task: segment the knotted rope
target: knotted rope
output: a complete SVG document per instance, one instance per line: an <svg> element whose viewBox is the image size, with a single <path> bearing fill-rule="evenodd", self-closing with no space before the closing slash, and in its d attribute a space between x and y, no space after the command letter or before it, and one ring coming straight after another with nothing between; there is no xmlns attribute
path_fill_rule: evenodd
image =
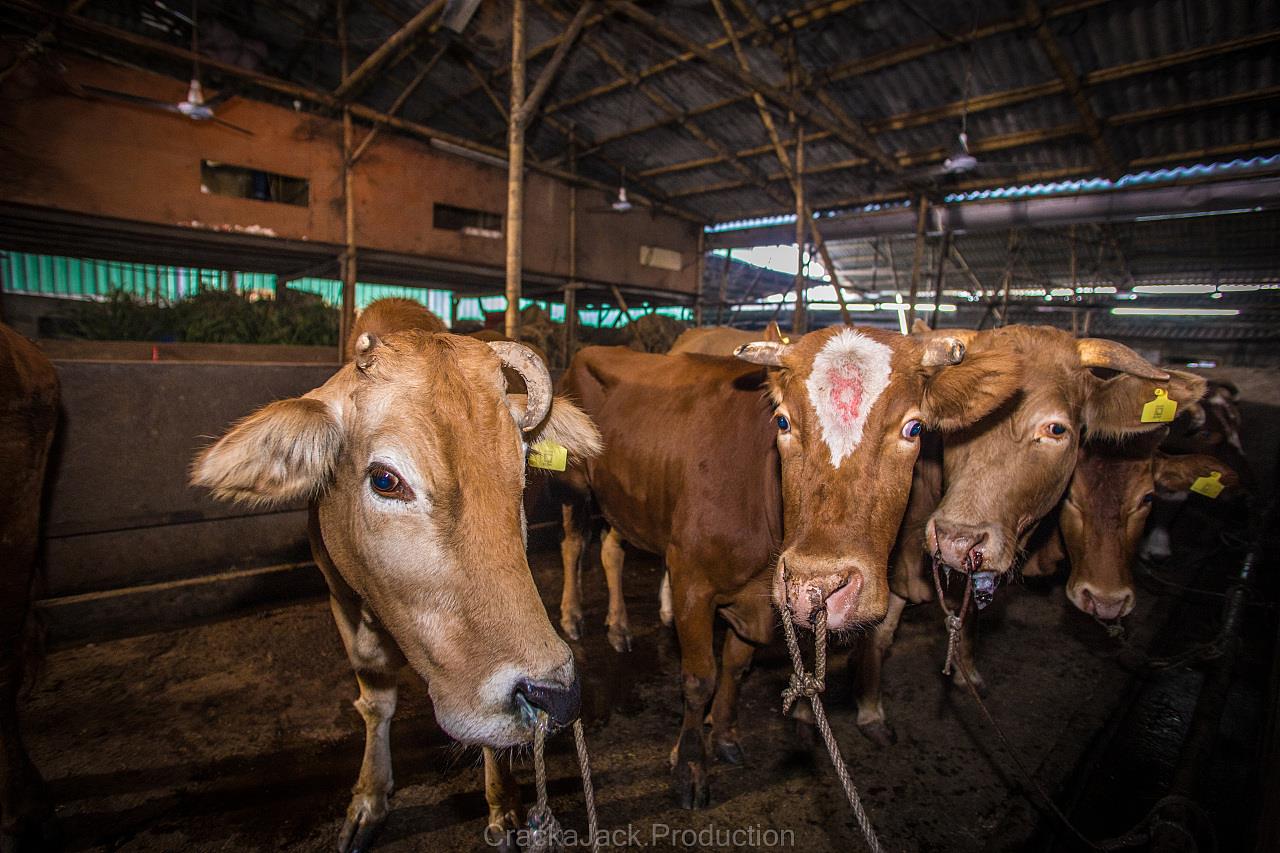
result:
<svg viewBox="0 0 1280 853"><path fill-rule="evenodd" d="M534 739L534 758L536 801L527 818L527 827L531 836L528 848L529 853L550 853L563 850L562 829L549 806L545 760L545 743L549 725L549 718L545 712L539 710ZM594 788L591 778L588 752L582 723L580 718L573 723L575 745L586 805L590 847L593 853L599 853L598 819L594 799Z"/></svg>
<svg viewBox="0 0 1280 853"><path fill-rule="evenodd" d="M788 713L799 698L807 698L810 702L818 729L822 737L838 778L869 848L874 853L881 853L882 848L874 828L865 810L827 719L820 697L825 688L827 637L827 613L824 602L813 594L813 611L815 643L815 660L813 673L806 671L793 620L793 614L788 603L781 608L783 630L794 670L790 677L789 685L783 692L783 713Z"/></svg>

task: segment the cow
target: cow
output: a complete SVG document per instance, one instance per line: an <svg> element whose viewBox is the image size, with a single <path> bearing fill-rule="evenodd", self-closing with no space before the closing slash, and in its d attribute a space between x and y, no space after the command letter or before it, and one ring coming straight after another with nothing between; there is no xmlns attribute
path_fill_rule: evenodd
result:
<svg viewBox="0 0 1280 853"><path fill-rule="evenodd" d="M730 764L743 761L736 720L737 690L756 646L770 641L775 620L769 601L791 610L798 624L807 626L818 608L825 606L830 629L843 633L881 618L887 605L886 560L903 512L922 426L943 430L961 428L995 409L1018 387L1018 358L998 351L966 356L957 340L925 342L875 329L834 328L813 332L794 342L758 341L739 347L739 359L687 354L642 354L623 348L587 347L574 356L560 390L580 404L601 428L606 450L564 474L566 539L562 551L567 571L577 566L584 543L588 503L593 499L616 535L667 560L681 654L684 720L672 755L673 791L683 808L705 807L710 801L706 762L709 750ZM718 672L712 641L717 612L729 623ZM710 745L702 731L710 702Z"/></svg>
<svg viewBox="0 0 1280 853"><path fill-rule="evenodd" d="M34 345L8 327L0 323L0 484L0 622L0 848L37 851L52 843L52 815L42 779L28 755L20 733L17 699L24 672L24 657L39 535L40 513L47 463L59 412L59 380L51 363Z"/></svg>
<svg viewBox="0 0 1280 853"><path fill-rule="evenodd" d="M1049 575L1064 561L1069 567L1066 591L1068 599L1078 610L1102 623L1115 623L1131 612L1137 601L1132 572L1140 540L1155 499L1186 498L1196 481L1205 478L1232 490L1239 485L1238 474L1215 457L1199 454L1170 455L1159 450L1166 429L1115 440L1087 441L1081 446L1071 483L1056 515L1047 517L1044 523L1050 527L1023 567L1024 576Z"/></svg>
<svg viewBox="0 0 1280 853"><path fill-rule="evenodd" d="M309 532L313 555L329 586L331 608L359 686L355 706L367 724L364 758L337 845L342 852L364 849L386 817L393 784L388 731L397 700L397 673L407 664L426 680L438 723L454 740L495 749L529 742L541 713L557 729L576 718L581 694L572 654L549 622L527 564L523 502L526 452L537 441L557 442L578 465L600 451L600 433L578 407L552 395L547 367L526 347L410 328L378 335L356 324L353 358L320 387L300 397L273 402L238 423L194 461L191 480L218 498L260 506L309 499ZM491 831L515 829L519 804L510 769L485 750ZM528 396L507 393L503 367L518 371L528 388Z"/></svg>
<svg viewBox="0 0 1280 853"><path fill-rule="evenodd" d="M620 653L631 651L632 637L624 596L622 578L625 555L622 538L616 529L606 528L601 537L601 561L605 576L608 595L606 626L608 639L613 648ZM587 532L572 524L566 524L562 547L564 572L560 610L561 631L572 640L581 639L584 618L581 600L581 577L585 556L584 544ZM690 353L730 357L738 347L758 340L762 337L759 332L716 326L691 328L681 333L669 350L669 354ZM669 572L663 572L660 598L660 614L663 625L671 626L674 619L671 601ZM768 340L784 340L775 321L771 323L764 336Z"/></svg>
<svg viewBox="0 0 1280 853"><path fill-rule="evenodd" d="M1254 488L1253 474L1244 452L1240 434L1241 414L1239 406L1239 391L1233 383L1221 380L1209 380L1206 394L1200 402L1179 413L1161 447L1162 451L1175 455L1201 454L1213 457L1223 466L1236 474L1237 486L1224 500L1230 507L1229 516L1236 518L1247 518L1249 514L1249 500ZM1171 554L1171 527L1187 499L1186 493L1157 494L1147 532L1140 549L1141 556L1152 563L1167 559Z"/></svg>
<svg viewBox="0 0 1280 853"><path fill-rule="evenodd" d="M859 730L877 745L888 745L897 738L886 720L880 689L881 665L906 604L934 598L926 554L943 569L963 571L974 585L976 602L985 605L999 583L1013 572L1037 523L1059 503L1072 478L1083 433L1087 430L1091 440L1130 436L1162 429L1163 422L1143 423L1144 404L1166 398L1184 407L1199 398L1205 386L1197 376L1160 370L1123 345L1103 339L1078 339L1054 327L1013 325L987 331L945 330L965 343L968 353L1000 352L1017 354L1024 366L1019 389L1001 408L966 428L935 438L932 453L917 465L910 502L895 551L887 616L849 659L855 673ZM959 647L956 683L971 682L981 693L986 687L973 662L973 618L968 619ZM926 339L937 334L918 328L914 332Z"/></svg>
<svg viewBox="0 0 1280 853"><path fill-rule="evenodd" d="M378 299L372 302L359 314L355 327L345 343L344 352L346 362L353 361L355 344L361 334L367 332L381 338L391 332L417 329L432 333L442 333L448 331L446 324L437 315L415 300L394 297Z"/></svg>

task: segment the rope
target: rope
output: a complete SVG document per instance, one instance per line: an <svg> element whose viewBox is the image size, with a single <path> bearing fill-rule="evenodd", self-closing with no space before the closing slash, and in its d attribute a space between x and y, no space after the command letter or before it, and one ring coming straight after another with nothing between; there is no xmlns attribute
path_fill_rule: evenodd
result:
<svg viewBox="0 0 1280 853"><path fill-rule="evenodd" d="M539 710L534 739L534 759L536 802L527 819L527 825L530 835L530 842L527 848L528 853L549 853L564 850L563 831L548 803L547 780L545 760L545 742L549 727L549 718L545 712ZM588 820L589 844L593 853L600 853L599 842L598 821L584 729L581 720L577 718L573 725L575 745L580 773L582 780Z"/></svg>
<svg viewBox="0 0 1280 853"><path fill-rule="evenodd" d="M1046 811L1087 849L1101 853L1145 845L1151 841L1153 828L1160 825L1182 826L1162 819L1160 813L1172 806L1181 806L1204 818L1204 811L1193 801L1177 794L1163 797L1130 831L1116 837L1098 842L1091 841L1075 826L1031 773L976 689L964 665L956 665L967 690L1026 784L1035 791L1042 803L1042 810ZM948 655L944 671L947 675L952 664L953 650L958 647L960 633L969 608L971 580L967 575L965 594L959 610L954 612L949 609L942 595L938 565L935 561L933 568L934 581L948 634Z"/></svg>
<svg viewBox="0 0 1280 853"><path fill-rule="evenodd" d="M793 621L793 615L789 604L781 607L783 629L794 670L788 686L783 692L783 713L787 713L801 696L810 702L818 729L822 737L836 773L871 853L882 853L882 848L872 823L864 808L859 795L829 724L819 695L825 690L827 636L827 610L822 602L814 601L815 664L813 673L806 672Z"/></svg>

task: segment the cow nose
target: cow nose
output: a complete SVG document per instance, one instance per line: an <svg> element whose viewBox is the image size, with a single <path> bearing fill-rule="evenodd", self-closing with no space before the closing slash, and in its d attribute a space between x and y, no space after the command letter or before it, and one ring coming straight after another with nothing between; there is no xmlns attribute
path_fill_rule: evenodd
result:
<svg viewBox="0 0 1280 853"><path fill-rule="evenodd" d="M816 609L824 605L827 611L827 624L830 629L839 629L849 621L857 607L862 584L862 576L855 568L848 571L840 571L818 577L799 578L791 577L786 584L787 601L793 613L794 621L804 626L810 626Z"/></svg>
<svg viewBox="0 0 1280 853"><path fill-rule="evenodd" d="M939 521L935 521L936 551L945 565L967 571L977 571L981 569L983 560L983 547L988 539L988 533L985 529Z"/></svg>
<svg viewBox="0 0 1280 853"><path fill-rule="evenodd" d="M540 711L545 712L553 729L563 728L573 722L579 715L581 700L580 683L576 673L568 687L557 683L522 679L515 684L514 697L518 707L523 701L535 714Z"/></svg>
<svg viewBox="0 0 1280 853"><path fill-rule="evenodd" d="M1081 587L1078 605L1080 609L1086 613L1104 621L1119 619L1127 615L1134 607L1135 595L1131 589L1123 589L1117 592L1104 592L1088 586Z"/></svg>

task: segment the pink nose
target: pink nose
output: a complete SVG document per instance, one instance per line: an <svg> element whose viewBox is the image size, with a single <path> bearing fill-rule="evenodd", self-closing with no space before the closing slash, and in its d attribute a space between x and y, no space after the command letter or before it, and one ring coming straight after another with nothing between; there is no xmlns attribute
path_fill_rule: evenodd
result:
<svg viewBox="0 0 1280 853"><path fill-rule="evenodd" d="M967 572L975 572L981 570L984 557L984 546L988 539L988 531L982 528L968 526L939 520L935 520L933 527L935 538L935 552L939 554L943 563L954 569L960 569Z"/></svg>
<svg viewBox="0 0 1280 853"><path fill-rule="evenodd" d="M1128 590L1118 593L1106 594L1084 586L1081 591L1079 604L1083 611L1100 619L1106 621L1117 619L1127 615L1132 609L1134 602L1134 594Z"/></svg>
<svg viewBox="0 0 1280 853"><path fill-rule="evenodd" d="M861 574L854 570L846 572L836 572L824 576L804 578L790 577L786 584L786 600L792 611L795 622L802 627L812 627L816 611L823 606L827 612L827 627L833 630L842 628L852 622L858 603L863 583Z"/></svg>

